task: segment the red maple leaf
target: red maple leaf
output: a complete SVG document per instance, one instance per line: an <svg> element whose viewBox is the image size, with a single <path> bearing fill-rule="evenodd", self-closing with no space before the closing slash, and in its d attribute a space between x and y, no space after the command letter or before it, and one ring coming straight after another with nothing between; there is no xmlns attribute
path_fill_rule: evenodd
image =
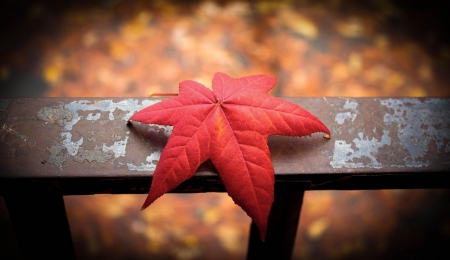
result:
<svg viewBox="0 0 450 260"><path fill-rule="evenodd" d="M143 210L159 197L193 176L200 165L210 158L216 168L228 193L234 201L238 205L253 219L259 230L261 238L265 238L268 217L274 198L274 171L266 138L270 135L302 136L317 132L330 133L326 126L309 112L297 105L270 95L267 93L275 84L277 79L263 74L234 79L223 73L216 73L213 78L211 91L201 84L190 80L181 82L179 86L179 95L152 105L136 113L129 120L150 124L170 125L174 127L155 170L149 193L142 207Z"/></svg>

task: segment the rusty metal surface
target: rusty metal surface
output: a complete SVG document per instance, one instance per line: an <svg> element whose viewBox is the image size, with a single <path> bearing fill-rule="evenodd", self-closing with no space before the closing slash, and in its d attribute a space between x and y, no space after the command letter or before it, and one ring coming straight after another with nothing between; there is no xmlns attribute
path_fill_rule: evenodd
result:
<svg viewBox="0 0 450 260"><path fill-rule="evenodd" d="M68 194L121 193L147 193L152 173L156 166L160 154L171 131L171 127L133 123L127 126L126 120L137 111L158 101L157 99L35 98L31 99L0 99L0 194L20 192L43 192ZM450 187L446 182L442 181L450 170L450 99L431 98L290 98L291 102L297 103L315 115L328 126L332 134L330 140L323 138L321 132L308 137L295 137L269 136L269 144L278 184L292 185L306 189L349 189ZM212 165L207 163L200 168L194 179L180 186L178 190L186 192L219 191L224 190Z"/></svg>

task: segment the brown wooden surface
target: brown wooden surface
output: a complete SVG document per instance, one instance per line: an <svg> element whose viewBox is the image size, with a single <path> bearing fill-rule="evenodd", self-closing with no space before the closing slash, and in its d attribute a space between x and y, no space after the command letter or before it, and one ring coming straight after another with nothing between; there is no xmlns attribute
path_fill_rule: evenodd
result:
<svg viewBox="0 0 450 260"><path fill-rule="evenodd" d="M0 194L30 193L81 194L110 193L146 193L159 155L170 133L170 127L134 123L127 126L126 121L132 114L157 100L151 99L37 98L33 99L1 99L0 144ZM322 120L329 128L332 134L331 139L324 138L321 132L308 137L293 137L275 136L269 137L269 144L276 175L277 185L295 189L360 189L449 187L449 183L442 181L450 169L450 130L450 100L434 98L417 99L411 98L396 99L384 98L292 98L288 100L301 105ZM220 180L211 163L205 163L199 170L195 177L178 188L178 192L224 191Z"/></svg>

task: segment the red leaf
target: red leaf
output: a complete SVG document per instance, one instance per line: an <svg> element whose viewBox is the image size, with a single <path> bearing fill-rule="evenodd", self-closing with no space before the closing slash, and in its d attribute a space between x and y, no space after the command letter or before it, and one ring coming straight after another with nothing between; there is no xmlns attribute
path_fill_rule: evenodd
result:
<svg viewBox="0 0 450 260"><path fill-rule="evenodd" d="M213 92L195 81L184 81L180 83L180 95L160 102L135 113L129 120L151 124L172 125L174 128L155 170L150 190L142 209L147 207L160 196L176 187L182 182L193 176L201 163L210 159L218 171L228 193L233 199L255 222L260 232L260 236L264 241L268 217L274 199L274 172L267 143L268 135L304 136L316 132L330 133L326 126L307 111L297 105L272 96L267 93L276 83L276 78L263 75L250 76L236 79L222 73L215 73L212 83Z"/></svg>

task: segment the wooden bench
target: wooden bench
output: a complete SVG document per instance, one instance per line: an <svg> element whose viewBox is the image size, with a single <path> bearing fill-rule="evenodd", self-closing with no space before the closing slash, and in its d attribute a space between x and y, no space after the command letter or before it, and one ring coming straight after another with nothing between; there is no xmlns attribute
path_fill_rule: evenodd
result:
<svg viewBox="0 0 450 260"><path fill-rule="evenodd" d="M74 259L75 257L62 196L105 193L114 194L147 193L158 158L171 131L170 127L139 124L127 125L126 120L137 111L157 101L156 99L48 98L27 99L0 99L0 195L4 196L21 249L25 258L56 257L62 259ZM323 138L321 133L307 137L269 136L269 144L276 176L275 199L269 220L267 239L262 243L256 230L252 223L249 245L248 259L274 255L278 259L290 259L293 248L304 191L337 189L450 188L450 183L444 179L450 173L450 99L432 98L290 98L289 101L299 104L315 115L328 126L332 134L331 140ZM224 188L213 166L209 163L204 163L193 178L180 185L174 192L223 192Z"/></svg>

